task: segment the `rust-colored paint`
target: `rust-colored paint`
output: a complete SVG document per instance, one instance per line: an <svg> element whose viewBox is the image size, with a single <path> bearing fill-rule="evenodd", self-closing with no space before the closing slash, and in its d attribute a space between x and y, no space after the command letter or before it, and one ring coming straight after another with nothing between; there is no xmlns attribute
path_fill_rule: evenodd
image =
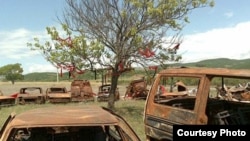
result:
<svg viewBox="0 0 250 141"><path fill-rule="evenodd" d="M106 84L99 86L99 87L97 95L97 101L108 101L110 93L111 88L111 84ZM117 88L115 94L115 99L116 101L120 100L120 95L119 88Z"/></svg>
<svg viewBox="0 0 250 141"><path fill-rule="evenodd" d="M0 95L0 107L3 107L12 106L16 104L15 101L17 100L13 97L9 96Z"/></svg>
<svg viewBox="0 0 250 141"><path fill-rule="evenodd" d="M138 99L146 99L148 93L147 84L147 83L144 77L143 78L131 81L129 84L129 86L127 86L127 91L126 89L125 97L123 98L127 99L125 98Z"/></svg>
<svg viewBox="0 0 250 141"><path fill-rule="evenodd" d="M46 96L43 92L43 89L40 87L23 87L22 89L21 87L17 96L17 102L18 100L17 104L25 104L29 103L44 104L46 100Z"/></svg>
<svg viewBox="0 0 250 141"><path fill-rule="evenodd" d="M89 100L94 101L94 96L95 96L97 95L93 92L90 82L87 80L73 80L71 83L71 91L70 89L71 93L72 99L70 100L78 102L83 101Z"/></svg>
<svg viewBox="0 0 250 141"><path fill-rule="evenodd" d="M67 91L66 87L49 87L51 88L47 88L46 93L46 97L47 101L49 101L51 103L66 103L71 102L71 93Z"/></svg>
<svg viewBox="0 0 250 141"><path fill-rule="evenodd" d="M73 107L67 106L57 106L53 107L36 109L30 111L23 114L17 115L11 125L14 126L25 126L25 123L30 126L33 125L40 125L44 124L44 126L58 124L56 125L75 124L79 123L84 124L97 124L95 123L101 124L105 124L117 122L117 119L110 115L105 111L103 111L100 107L78 106L71 106Z"/></svg>
<svg viewBox="0 0 250 141"><path fill-rule="evenodd" d="M0 135L0 141L6 141L11 135L16 129L27 129L38 128L49 129L54 128L58 129L58 132L65 133L59 129L66 129L68 126L71 129L82 127L91 127L96 126L104 128L104 127L117 127L117 129L124 131L120 133L120 140L125 141L129 138L134 141L140 141L139 137L135 133L133 130L122 117L105 108L97 106L91 105L67 106L68 105L62 106L57 106L47 107L35 109L18 114L13 115L8 118L4 125L5 125ZM73 134L71 135L75 136L78 134ZM66 132L73 132L72 130Z"/></svg>
<svg viewBox="0 0 250 141"><path fill-rule="evenodd" d="M171 68L164 70L160 71L156 76L153 84L152 84L147 97L145 106L144 115L145 132L148 140L151 138L155 138L157 140L167 139L168 140L172 140L172 131L173 125L180 124L207 124L209 119L206 113L209 108L207 109L208 104L207 102L210 89L211 81L213 77L224 77L248 79L250 80L250 70L246 69L237 69L215 68ZM169 106L165 106L154 101L159 87L160 81L162 77L179 77L177 76L186 77L195 77L200 79L194 103L194 107L192 110L188 109L182 109L177 107ZM215 100L210 100L210 106L212 103L213 107L215 110L217 105L218 110L221 108L219 103ZM250 103L242 103L241 107L247 108L249 109L244 111L250 111ZM228 104L236 105L241 105L233 101L231 102L227 102ZM189 100L187 96L185 96L185 100ZM182 97L178 98L175 98L181 101ZM250 121L250 114L248 114L248 118ZM192 97L189 98L192 100Z"/></svg>

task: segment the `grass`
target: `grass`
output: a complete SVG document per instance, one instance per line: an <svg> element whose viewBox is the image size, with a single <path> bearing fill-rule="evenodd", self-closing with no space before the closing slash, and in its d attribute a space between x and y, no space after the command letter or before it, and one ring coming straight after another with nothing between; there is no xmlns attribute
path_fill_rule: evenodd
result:
<svg viewBox="0 0 250 141"><path fill-rule="evenodd" d="M143 114L145 102L144 100L122 100L122 99L116 102L115 103L115 113L116 113L123 117L131 126L140 138L142 140L146 140L145 137L143 121ZM3 126L2 125L9 115L14 112L14 113L18 114L24 111L28 110L42 107L55 106L55 104L46 103L41 105L35 104L18 105L7 107L2 107L0 110L1 114L0 121L0 126ZM10 94L18 91L21 87L30 86L40 86L44 89L52 85L64 85L69 88L70 83L61 83L59 84L55 82L56 83L48 83L44 82L40 83L39 82L25 83L21 82L14 85L7 83L0 82L0 91L1 89L4 94ZM105 102L79 102L81 103L77 103L59 104L62 105L95 105L107 107L107 103ZM120 94L123 95L125 91L126 86L125 85L123 86L119 86ZM92 85L93 91L95 91L96 92L98 84L94 84Z"/></svg>
<svg viewBox="0 0 250 141"><path fill-rule="evenodd" d="M142 140L146 140L145 136L143 120L143 116L145 101L143 100L126 100L128 101L123 101L116 103L116 113L120 115L125 118L125 119L133 128L137 134L141 139Z"/></svg>

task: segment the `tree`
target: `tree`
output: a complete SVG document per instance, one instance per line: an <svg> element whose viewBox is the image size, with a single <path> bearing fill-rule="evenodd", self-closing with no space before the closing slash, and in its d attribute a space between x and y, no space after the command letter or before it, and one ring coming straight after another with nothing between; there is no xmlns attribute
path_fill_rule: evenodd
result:
<svg viewBox="0 0 250 141"><path fill-rule="evenodd" d="M35 44L27 44L34 49L42 50L47 60L57 65L62 64L67 68L71 68L81 70L83 69L94 70L99 67L112 70L110 98L107 105L110 109L114 108L114 96L118 81L120 75L124 72L131 69L132 65L144 67L146 71L150 65L165 66L168 61L179 61L182 57L176 53L182 41L180 32L186 23L188 23L188 15L193 9L209 6L213 6L213 1L205 0L120 0L66 0L67 5L62 18L58 18L66 33L63 39L55 27L47 28L48 32L51 36L53 43L47 42L43 45L35 38Z"/></svg>
<svg viewBox="0 0 250 141"><path fill-rule="evenodd" d="M14 84L16 80L23 80L24 78L23 74L22 76L23 71L23 67L22 69L21 64L17 63L16 64L12 64L6 65L0 68L0 75L4 76L6 80L8 80L12 82L12 84Z"/></svg>

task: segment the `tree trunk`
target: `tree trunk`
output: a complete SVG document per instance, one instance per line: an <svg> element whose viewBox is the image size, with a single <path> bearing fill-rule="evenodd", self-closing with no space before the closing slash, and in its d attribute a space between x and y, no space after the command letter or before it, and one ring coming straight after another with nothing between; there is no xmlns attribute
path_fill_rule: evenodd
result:
<svg viewBox="0 0 250 141"><path fill-rule="evenodd" d="M113 75L116 73L112 73L114 74L111 76L111 87L108 103L108 107L109 109L114 110L115 106L115 95L118 83L119 75Z"/></svg>

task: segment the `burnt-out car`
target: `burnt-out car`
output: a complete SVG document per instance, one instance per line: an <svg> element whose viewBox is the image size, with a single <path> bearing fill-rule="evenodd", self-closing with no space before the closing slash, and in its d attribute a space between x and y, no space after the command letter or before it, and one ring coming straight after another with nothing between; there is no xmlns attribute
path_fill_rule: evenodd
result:
<svg viewBox="0 0 250 141"><path fill-rule="evenodd" d="M16 103L16 96L14 95L4 95L2 91L0 89L0 108L3 107L14 106Z"/></svg>
<svg viewBox="0 0 250 141"><path fill-rule="evenodd" d="M99 87L99 88L97 96L97 101L99 102L104 101L108 101L110 93L111 88L111 84L105 84L100 86ZM120 97L119 88L117 88L115 94L115 99L116 101L120 100Z"/></svg>
<svg viewBox="0 0 250 141"><path fill-rule="evenodd" d="M146 137L148 141L173 140L173 129L174 125L250 125L250 88L249 84L250 80L250 70L218 68L169 68L161 71L156 76L154 82L149 91L145 106L144 117L144 121Z"/></svg>
<svg viewBox="0 0 250 141"><path fill-rule="evenodd" d="M95 99L96 93L94 93L91 85L90 81L86 80L78 79L71 81L71 99L72 97L71 101L74 102L79 102L94 101Z"/></svg>
<svg viewBox="0 0 250 141"><path fill-rule="evenodd" d="M46 100L51 103L67 103L71 102L71 93L69 92L68 91L66 87L62 86L52 86L54 87L50 87L46 89Z"/></svg>
<svg viewBox="0 0 250 141"><path fill-rule="evenodd" d="M11 96L4 95L0 95L0 108L3 107L13 106L16 105L16 98Z"/></svg>
<svg viewBox="0 0 250 141"><path fill-rule="evenodd" d="M11 114L2 127L0 133L0 141L15 141L19 140L40 141L106 141L138 141L140 140L134 131L130 126L122 117L103 107L91 105L71 106L67 105L61 106L53 106L35 109L28 111L22 113L17 115Z"/></svg>
<svg viewBox="0 0 250 141"><path fill-rule="evenodd" d="M45 104L46 100L46 97L44 93L43 94L43 89L40 87L22 87L24 88L20 88L19 93L17 95L17 104L25 104L30 103L41 104Z"/></svg>
<svg viewBox="0 0 250 141"><path fill-rule="evenodd" d="M142 78L131 81L127 87L127 89L125 93L124 99L141 99L145 100L147 96L148 92L147 86L147 82L145 78L144 77Z"/></svg>

